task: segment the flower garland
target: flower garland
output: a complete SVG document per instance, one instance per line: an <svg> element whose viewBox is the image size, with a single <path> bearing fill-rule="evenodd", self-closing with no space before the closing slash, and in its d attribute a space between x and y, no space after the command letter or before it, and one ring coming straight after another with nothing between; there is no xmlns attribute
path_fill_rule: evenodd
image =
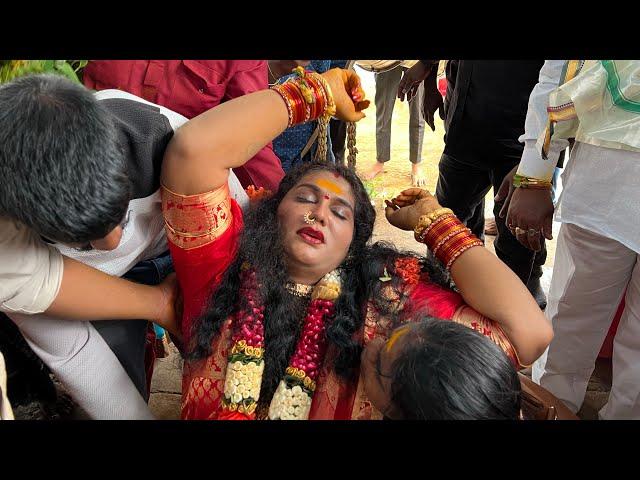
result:
<svg viewBox="0 0 640 480"><path fill-rule="evenodd" d="M314 391L327 346L326 332L327 320L333 318L335 311L334 303L340 294L341 285L339 272L334 270L323 277L314 288L304 321L303 330L284 377L280 382L270 404L269 419L294 419L303 420L308 418ZM258 297L259 287L255 270L251 269L248 265L244 265L241 271L241 281L240 296L247 299L248 310L239 311L235 316L236 330L232 337L232 347L229 355L221 409L217 419L238 420L252 420L256 418L255 411L258 403L264 368L264 306L260 304Z"/></svg>
<svg viewBox="0 0 640 480"><path fill-rule="evenodd" d="M395 271L402 279L405 284L410 285L416 285L419 281L421 274L421 270L420 261L415 257L410 256L406 257L401 257L396 259L395 264Z"/></svg>

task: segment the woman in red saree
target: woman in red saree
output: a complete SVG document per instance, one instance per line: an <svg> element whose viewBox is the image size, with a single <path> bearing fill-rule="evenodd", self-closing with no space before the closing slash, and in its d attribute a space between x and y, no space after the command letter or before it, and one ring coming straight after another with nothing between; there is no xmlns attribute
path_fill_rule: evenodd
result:
<svg viewBox="0 0 640 480"><path fill-rule="evenodd" d="M360 372L360 355L364 346L374 338L386 339L397 326L426 315L467 325L494 341L516 365L532 363L544 350L553 336L547 322L523 284L446 209L442 209L432 195L421 189L408 189L387 204L386 218L398 228L415 231L416 238L429 246L450 273L458 291L446 288L442 267L382 244L368 245L376 214L358 177L348 169L330 164L307 164L287 174L274 196L256 203L245 220L237 203L228 196L228 169L244 164L255 152L290 125L333 114L346 121L359 121L367 104L356 74L336 69L321 75L302 72L288 84L235 99L200 115L179 129L168 147L163 164L163 210L176 272L184 297L182 328L187 354L184 368L182 418L189 419L369 419L382 417L368 399Z"/></svg>

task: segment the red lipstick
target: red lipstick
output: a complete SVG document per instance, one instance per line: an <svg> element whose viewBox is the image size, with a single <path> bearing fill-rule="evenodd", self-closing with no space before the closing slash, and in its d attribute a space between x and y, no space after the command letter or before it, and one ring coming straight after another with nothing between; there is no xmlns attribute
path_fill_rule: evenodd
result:
<svg viewBox="0 0 640 480"><path fill-rule="evenodd" d="M296 232L300 237L308 243L314 245L324 243L324 237L323 233L318 230L314 229L310 227L304 227Z"/></svg>

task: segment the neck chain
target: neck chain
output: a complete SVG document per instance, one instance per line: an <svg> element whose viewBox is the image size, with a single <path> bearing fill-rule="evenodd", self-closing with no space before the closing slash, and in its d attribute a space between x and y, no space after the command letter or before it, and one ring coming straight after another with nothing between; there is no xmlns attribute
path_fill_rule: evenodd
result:
<svg viewBox="0 0 640 480"><path fill-rule="evenodd" d="M308 285L291 282L287 282L285 285L286 290L291 294L295 296L302 297L309 297L313 291L314 285Z"/></svg>

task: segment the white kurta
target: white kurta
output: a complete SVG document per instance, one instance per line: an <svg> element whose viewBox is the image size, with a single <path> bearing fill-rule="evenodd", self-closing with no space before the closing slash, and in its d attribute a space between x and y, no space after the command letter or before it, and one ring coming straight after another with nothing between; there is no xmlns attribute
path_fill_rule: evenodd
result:
<svg viewBox="0 0 640 480"><path fill-rule="evenodd" d="M559 234L546 315L554 329L554 339L544 355L534 364L533 379L562 400L575 412L581 407L595 361L626 288L626 307L614 342L612 387L609 401L600 412L602 419L640 419L640 270L638 263L640 248L640 193L638 189L640 175L640 153L631 145L624 145L626 135L618 135L612 144L613 137L607 137L606 148L596 135L607 130L606 115L586 112L579 96L575 96L578 119L589 116L588 128L578 127L577 141L563 175L563 190L556 212L556 220L563 222ZM605 82L596 82L588 76L582 77L586 85L580 86L581 73L565 91L579 92L585 98L600 98L604 109L613 108ZM640 115L630 117L640 132ZM594 122L595 115L605 123L598 126ZM638 101L638 90L632 100ZM586 92L588 87L595 91Z"/></svg>

